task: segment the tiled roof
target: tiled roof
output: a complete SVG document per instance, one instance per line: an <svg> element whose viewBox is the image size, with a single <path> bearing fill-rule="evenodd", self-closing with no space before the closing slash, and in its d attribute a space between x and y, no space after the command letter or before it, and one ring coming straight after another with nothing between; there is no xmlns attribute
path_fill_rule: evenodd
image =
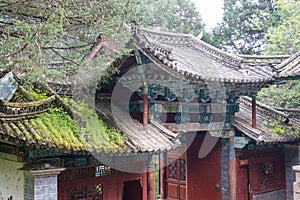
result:
<svg viewBox="0 0 300 200"><path fill-rule="evenodd" d="M50 108L54 108L55 101L55 97L52 96L42 101L40 101L25 103L6 103L1 107L0 118L0 141L6 143L17 145L34 146L41 149L48 148L54 148L58 150L58 151L85 150L85 148L83 144L76 135L72 129L68 129L63 131L58 129L57 123L60 123L60 120L64 120L60 114L50 110ZM49 121L47 116L50 113L57 115L56 121Z"/></svg>
<svg viewBox="0 0 300 200"><path fill-rule="evenodd" d="M295 54L289 58L287 59L283 62L275 67L277 74L276 76L280 78L285 78L296 77L300 78L300 50L299 52Z"/></svg>
<svg viewBox="0 0 300 200"><path fill-rule="evenodd" d="M269 143L286 142L290 142L294 141L298 139L300 135L300 120L296 118L288 116L288 115L275 109L265 105L257 102L256 113L257 122L256 123L256 128L252 128L251 119L252 114L251 99L247 97L240 97L240 109L238 113L236 113L232 124L236 129L240 131L247 136L252 139L259 143L262 142Z"/></svg>
<svg viewBox="0 0 300 200"><path fill-rule="evenodd" d="M173 34L160 32L144 29L136 29L136 45L143 51L155 62L161 66L175 71L188 77L189 78L207 81L213 81L237 83L250 83L267 82L273 80L273 72L271 66L266 66L263 68L246 63L242 57L227 53L216 48L206 43L191 35L183 34Z"/></svg>
<svg viewBox="0 0 300 200"><path fill-rule="evenodd" d="M135 44L141 50L154 62L160 65L160 66L184 75L192 79L197 79L207 81L213 81L237 83L251 83L266 82L274 80L276 78L283 78L300 77L300 51L293 56L285 55L259 56L249 55L233 55L218 49L208 44L189 34L174 34L139 28L135 33Z"/></svg>
<svg viewBox="0 0 300 200"><path fill-rule="evenodd" d="M128 123L123 111L117 107L114 109L118 116L117 125L112 117L110 106L106 101L102 102L96 104L96 109L106 122L107 124L101 125L97 128L92 130L87 127L81 129L76 122L79 120L79 124L95 123L86 121L85 116L71 108L69 104L56 94L49 88L53 95L43 100L37 101L33 101L26 99L30 102L5 102L1 101L0 108L0 142L21 146L33 147L36 149L51 149L60 152L70 153L75 152L85 152L101 154L106 153L129 153L165 151L176 148L180 144L178 135L168 130L161 125L154 122L150 124L146 130L143 129L143 125L139 122L135 120ZM95 114L97 122L101 123ZM109 126L108 129L102 127Z"/></svg>
<svg viewBox="0 0 300 200"><path fill-rule="evenodd" d="M110 137L109 132L102 131L100 130L92 132L84 128L79 127L77 122L74 119L82 120L80 122L85 123L84 118L60 97L49 87L49 93L54 94L43 100L35 101L33 96L27 96L30 95L22 86L19 86L15 96L10 101L6 102L2 100L0 102L0 142L21 146L33 147L36 149L52 149L61 152L85 152L87 151L91 153L119 153L127 151L128 147L123 143L122 139L126 140L127 137L116 131L113 136L119 138L117 139ZM101 123L96 116L97 122Z"/></svg>
<svg viewBox="0 0 300 200"><path fill-rule="evenodd" d="M104 121L108 124L110 128L116 127L122 131L122 133L126 135L128 139L127 144L131 151L136 152L151 152L164 151L171 150L177 148L181 144L179 140L180 135L172 132L167 129L158 123L152 120L148 125L146 129L144 129L143 124L137 120L132 119L127 116L125 111L116 105L111 105L110 99L102 98L96 101L96 110Z"/></svg>
<svg viewBox="0 0 300 200"><path fill-rule="evenodd" d="M130 147L119 140L110 138L110 132L107 133L103 130L98 129L96 133L85 129L81 129L59 102L54 95L44 100L26 103L5 103L1 105L0 120L0 141L5 143L30 147L34 147L37 149L52 149L56 151L68 153L76 152L103 153L120 153L129 152ZM113 137L124 138L125 141L127 136L123 136L121 133L115 132Z"/></svg>

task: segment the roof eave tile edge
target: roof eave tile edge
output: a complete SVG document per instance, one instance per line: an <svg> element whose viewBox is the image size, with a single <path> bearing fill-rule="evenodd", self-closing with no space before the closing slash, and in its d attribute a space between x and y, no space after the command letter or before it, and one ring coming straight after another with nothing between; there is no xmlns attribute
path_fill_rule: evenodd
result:
<svg viewBox="0 0 300 200"><path fill-rule="evenodd" d="M227 63L232 65L233 64L237 69L241 68L241 64L242 64L244 59L236 55L226 52L206 43L198 38L191 34L171 33L158 31L141 28L137 29L135 34L138 35L138 31L143 32L143 31L147 33L158 34L169 36L190 38L190 45L191 45L208 54L215 58L215 59L220 60Z"/></svg>
<svg viewBox="0 0 300 200"><path fill-rule="evenodd" d="M266 84L270 82L274 81L274 77L270 77L258 79L252 81L247 79L248 80L234 80L227 78L207 78L203 76L196 74L190 73L186 71L183 71L177 68L173 63L166 61L166 59L163 59L153 54L149 48L143 47L143 46L138 40L138 44L136 41L135 43L136 47L140 49L144 54L151 54L147 56L151 61L160 66L161 65L167 66L174 71L188 78L189 79L203 81L207 82L207 81L223 83L227 83L244 84L250 84L255 85Z"/></svg>
<svg viewBox="0 0 300 200"><path fill-rule="evenodd" d="M195 74L188 73L184 71L178 70L177 68L171 60L168 60L168 55L162 56L157 56L145 41L139 38L143 36L143 31L147 33L160 34L164 34L168 36L181 37L179 36L188 37L192 39L192 45L204 52L209 54L216 59L231 65L238 70L238 69L242 68L244 59L240 57L233 54L228 53L210 45L200 40L194 36L190 34L176 34L172 33L162 32L151 30L140 28L135 31L136 37L135 44L137 48L142 49L147 49L160 61L164 64L181 74L185 75L186 77L198 80L211 81L217 81L223 83L249 83L253 81L243 81L245 80L237 81L232 81L229 79L208 79ZM269 77L255 80L252 82L255 84L262 82L269 82L274 80L273 76ZM163 49L164 53L173 53L168 49ZM196 46L196 44L200 45L200 48ZM162 48L161 46L156 48ZM215 52L212 55L211 52Z"/></svg>
<svg viewBox="0 0 300 200"><path fill-rule="evenodd" d="M291 56L280 64L276 66L275 67L276 70L279 74L282 70L282 68L283 70L285 66L289 64L289 63L293 61L299 57L300 57L300 51L296 53Z"/></svg>

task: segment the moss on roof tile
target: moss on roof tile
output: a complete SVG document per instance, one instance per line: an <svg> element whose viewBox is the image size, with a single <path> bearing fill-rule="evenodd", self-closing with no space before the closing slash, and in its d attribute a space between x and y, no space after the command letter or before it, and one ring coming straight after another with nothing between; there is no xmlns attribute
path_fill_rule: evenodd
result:
<svg viewBox="0 0 300 200"><path fill-rule="evenodd" d="M87 146L93 149L88 149L91 151L103 151L107 153L111 152L115 153L116 152L123 152L127 150L126 141L127 141L127 137L121 134L120 130L114 128L112 129L108 128L102 120L98 116L93 109L89 108L86 104L72 101L68 102L73 106L76 111L81 114L78 120L80 136L81 141Z"/></svg>

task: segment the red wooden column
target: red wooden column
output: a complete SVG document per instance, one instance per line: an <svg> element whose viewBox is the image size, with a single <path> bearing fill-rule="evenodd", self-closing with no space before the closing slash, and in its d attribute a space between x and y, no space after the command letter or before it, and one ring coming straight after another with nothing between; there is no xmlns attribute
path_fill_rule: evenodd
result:
<svg viewBox="0 0 300 200"><path fill-rule="evenodd" d="M160 172L159 170L160 178L160 197L161 199L165 199L167 198L166 195L166 165L167 167L166 158L167 160L166 155L166 153L164 152L163 151L160 155L160 162L159 160L160 168L159 166Z"/></svg>
<svg viewBox="0 0 300 200"><path fill-rule="evenodd" d="M143 123L144 129L147 129L148 123L148 97L149 96L145 95L143 97Z"/></svg>
<svg viewBox="0 0 300 200"><path fill-rule="evenodd" d="M230 195L230 200L237 200L236 196L237 190L236 192L237 180L237 166L235 153L234 144L234 137L230 137L230 147L229 164L228 162L229 168L228 167L229 173L229 186L230 190L229 197Z"/></svg>
<svg viewBox="0 0 300 200"><path fill-rule="evenodd" d="M252 128L256 128L256 96L252 96Z"/></svg>
<svg viewBox="0 0 300 200"><path fill-rule="evenodd" d="M148 122L148 90L146 85L143 92L143 124L144 130L147 130Z"/></svg>
<svg viewBox="0 0 300 200"><path fill-rule="evenodd" d="M97 43L90 53L87 58L88 61L91 61L99 51L102 47L103 45L106 41L105 39L101 38L100 37Z"/></svg>
<svg viewBox="0 0 300 200"><path fill-rule="evenodd" d="M152 160L152 156L150 156L148 161L147 168L147 192L148 196L147 200L155 200L155 180L154 169L154 165Z"/></svg>

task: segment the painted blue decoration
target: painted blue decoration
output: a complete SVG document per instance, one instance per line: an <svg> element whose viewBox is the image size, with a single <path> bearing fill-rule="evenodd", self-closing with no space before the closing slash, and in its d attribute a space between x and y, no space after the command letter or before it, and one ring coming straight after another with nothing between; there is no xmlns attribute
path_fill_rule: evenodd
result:
<svg viewBox="0 0 300 200"><path fill-rule="evenodd" d="M235 136L234 139L234 148L241 149L242 149L248 144L250 140L248 138L244 137Z"/></svg>
<svg viewBox="0 0 300 200"><path fill-rule="evenodd" d="M177 124L186 123L190 122L190 117L188 113L177 113L175 116L175 121Z"/></svg>
<svg viewBox="0 0 300 200"><path fill-rule="evenodd" d="M165 88L165 95L164 99L171 102L176 100L177 97L176 96L169 88Z"/></svg>
<svg viewBox="0 0 300 200"><path fill-rule="evenodd" d="M210 100L210 91L208 90L200 90L199 95L198 102L201 103L206 103L210 102L211 98Z"/></svg>
<svg viewBox="0 0 300 200"><path fill-rule="evenodd" d="M203 112L205 113L200 113L199 118L200 119L198 119L200 123L210 123L212 120L212 114L211 113L207 113Z"/></svg>

